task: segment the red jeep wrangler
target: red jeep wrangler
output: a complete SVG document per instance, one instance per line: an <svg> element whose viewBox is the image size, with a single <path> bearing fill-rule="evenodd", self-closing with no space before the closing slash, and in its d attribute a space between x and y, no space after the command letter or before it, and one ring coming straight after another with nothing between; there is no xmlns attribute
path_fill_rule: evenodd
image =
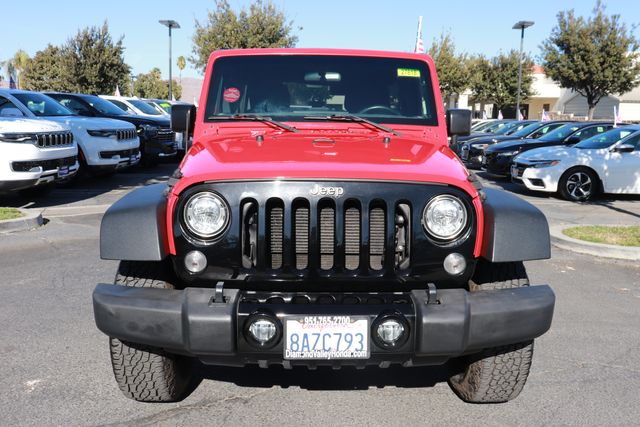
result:
<svg viewBox="0 0 640 427"><path fill-rule="evenodd" d="M115 379L126 396L141 401L173 401L185 398L196 358L206 364L237 366L340 366L445 365L451 372L449 384L462 399L471 402L505 402L517 396L525 383L532 360L533 340L551 327L555 296L548 286L530 286L523 261L550 257L548 225L541 211L511 194L481 187L448 147L447 136L469 134L471 112L459 109L444 113L433 60L425 55L369 51L314 49L219 50L210 56L198 111L192 106L173 106L172 125L174 132L194 131L193 146L167 184L152 185L133 191L114 204L103 217L101 231L101 258L121 261L114 284L98 284L93 295L96 326L109 337Z"/></svg>

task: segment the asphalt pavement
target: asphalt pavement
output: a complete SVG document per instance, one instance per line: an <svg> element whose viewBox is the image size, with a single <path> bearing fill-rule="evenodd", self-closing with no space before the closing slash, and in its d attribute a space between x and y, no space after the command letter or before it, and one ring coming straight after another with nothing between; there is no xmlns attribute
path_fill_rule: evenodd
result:
<svg viewBox="0 0 640 427"><path fill-rule="evenodd" d="M106 337L95 328L90 295L96 283L113 281L116 262L99 260L98 237L100 219L106 207L134 187L167 179L175 165L161 165L158 169L119 174L107 179L95 179L71 188L55 189L47 198L35 199L18 196L0 199L0 205L25 206L41 209L48 224L34 231L0 235L0 386L0 425L348 425L638 425L640 407L637 403L640 386L640 267L635 263L602 259L553 248L551 260L526 263L532 283L549 283L558 296L552 330L536 341L532 371L522 394L515 401L498 405L472 405L461 402L446 385L446 373L439 367L413 368L319 370L200 367L201 384L184 402L168 404L143 404L126 399L118 389L111 371ZM579 223L605 220L609 223L636 224L640 222L640 197L607 197L590 204L577 204L513 189L545 212L551 223ZM481 177L486 186L508 187L512 184Z"/></svg>

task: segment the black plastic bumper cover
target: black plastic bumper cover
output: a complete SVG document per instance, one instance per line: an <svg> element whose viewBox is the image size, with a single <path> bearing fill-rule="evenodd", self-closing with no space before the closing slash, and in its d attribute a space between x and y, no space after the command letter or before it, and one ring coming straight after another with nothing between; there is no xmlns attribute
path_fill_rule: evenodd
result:
<svg viewBox="0 0 640 427"><path fill-rule="evenodd" d="M189 288L182 290L125 287L117 285L98 284L93 294L94 314L97 327L108 336L127 341L159 347L196 356L236 356L237 317L240 291L225 289L224 302L215 302L215 289ZM550 328L555 300L554 293L548 285L470 293L462 289L438 290L438 304L429 304L426 291L414 290L410 294L415 313L413 356L443 356L452 357L476 350L530 340L543 334ZM308 306L311 313L319 314L318 307ZM349 315L349 306L341 306L345 313Z"/></svg>

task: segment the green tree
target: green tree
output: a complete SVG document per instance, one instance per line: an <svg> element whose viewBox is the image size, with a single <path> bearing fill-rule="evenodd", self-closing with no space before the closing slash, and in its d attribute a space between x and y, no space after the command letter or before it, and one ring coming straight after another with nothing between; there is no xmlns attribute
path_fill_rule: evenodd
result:
<svg viewBox="0 0 640 427"><path fill-rule="evenodd" d="M193 37L192 55L188 60L203 72L209 57L212 51L220 49L294 47L299 38L293 34L293 22L288 20L283 12L279 10L269 1L258 0L251 4L248 12L243 8L239 14L232 9L227 0L215 0L216 9L208 12L208 19L203 23L195 21L195 33Z"/></svg>
<svg viewBox="0 0 640 427"><path fill-rule="evenodd" d="M79 30L75 37L69 40L65 48L65 58L70 70L74 85L79 92L91 94L102 94L111 93L115 90L116 86L125 87L131 69L124 61L124 50L122 37L116 42L112 41L106 21L101 27L92 27Z"/></svg>
<svg viewBox="0 0 640 427"><path fill-rule="evenodd" d="M71 76L65 60L64 53L61 48L49 44L44 50L38 52L34 55L33 59L28 62L22 75L22 80L21 84L24 89L39 91L51 90L52 91L72 91L76 89L71 80Z"/></svg>
<svg viewBox="0 0 640 427"><path fill-rule="evenodd" d="M133 94L136 96L143 98L150 98L169 99L168 94L168 80L162 80L161 76L161 72L159 68L154 68L148 73L138 75L134 83ZM182 91L181 85L174 80L172 87L175 99L180 99Z"/></svg>
<svg viewBox="0 0 640 427"><path fill-rule="evenodd" d="M186 60L184 56L179 56L177 59L177 66L179 70L179 75L180 85L181 83L181 74L184 69L186 66Z"/></svg>
<svg viewBox="0 0 640 427"><path fill-rule="evenodd" d="M518 68L520 57L519 51L513 50L507 53L501 53L489 60L481 56L475 57L470 60L470 87L473 93L474 100L481 102L494 103L499 110L507 106L515 105L517 100L518 80ZM522 67L521 100L527 100L533 93L532 84L533 80L532 71L533 62L528 55L524 55Z"/></svg>
<svg viewBox="0 0 640 427"><path fill-rule="evenodd" d="M462 93L469 85L469 71L466 65L467 60L467 56L463 54L455 54L455 45L449 33L443 33L438 40L434 40L428 53L434 60L443 97L446 101L452 95Z"/></svg>
<svg viewBox="0 0 640 427"><path fill-rule="evenodd" d="M602 2L598 1L593 11L593 16L586 20L582 17L576 17L573 10L558 12L558 24L552 31L551 36L541 44L543 63L547 75L562 87L572 89L586 98L588 106L588 119L591 120L598 102L604 97L610 94L621 94L629 91L637 85L640 74L640 62L638 52L639 42L620 20L620 15L607 16Z"/></svg>

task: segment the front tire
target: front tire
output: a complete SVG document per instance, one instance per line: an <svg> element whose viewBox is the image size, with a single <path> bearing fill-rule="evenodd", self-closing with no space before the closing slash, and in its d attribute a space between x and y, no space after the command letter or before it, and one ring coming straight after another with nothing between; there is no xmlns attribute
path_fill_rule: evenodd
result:
<svg viewBox="0 0 640 427"><path fill-rule="evenodd" d="M529 373L533 354L533 340L525 342L486 349L479 353L464 357L456 361L458 370L449 378L449 385L462 400L472 403L502 403L516 398L524 387ZM529 286L529 282L523 262L495 263L480 260L469 286L470 292L480 292L488 290L514 288Z"/></svg>
<svg viewBox="0 0 640 427"><path fill-rule="evenodd" d="M599 180L596 174L592 170L580 167L582 168L577 168L571 169L564 173L559 182L559 190L560 194L564 199L572 201L581 202L590 200L597 194L598 190Z"/></svg>
<svg viewBox="0 0 640 427"><path fill-rule="evenodd" d="M190 359L180 356L168 353L159 348L127 342L114 338L109 338L111 360L115 379L120 389L126 397L143 402L174 402L184 399L189 392L193 371ZM173 289L174 287L170 282L171 275L166 263L158 262L145 262L121 261L115 280L115 284L133 287L144 287Z"/></svg>

